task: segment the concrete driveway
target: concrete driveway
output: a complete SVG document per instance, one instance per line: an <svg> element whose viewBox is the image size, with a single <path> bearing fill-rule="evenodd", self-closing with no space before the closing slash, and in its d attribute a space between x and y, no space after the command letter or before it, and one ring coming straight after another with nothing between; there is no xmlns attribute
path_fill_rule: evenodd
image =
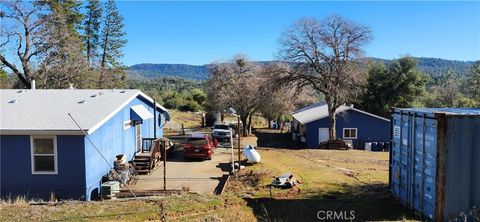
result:
<svg viewBox="0 0 480 222"><path fill-rule="evenodd" d="M223 147L228 145L228 143L222 143L216 150L211 160L184 160L183 155L183 145L189 135L177 136L169 138L176 144L176 149L167 155L167 189L181 189L185 187L189 188L191 192L200 193L206 193L210 194L214 192L218 185L223 175L229 174L231 153L230 148ZM129 186L134 190L159 190L163 189L163 163L158 163L161 164L154 169L149 175L140 175L136 184Z"/></svg>

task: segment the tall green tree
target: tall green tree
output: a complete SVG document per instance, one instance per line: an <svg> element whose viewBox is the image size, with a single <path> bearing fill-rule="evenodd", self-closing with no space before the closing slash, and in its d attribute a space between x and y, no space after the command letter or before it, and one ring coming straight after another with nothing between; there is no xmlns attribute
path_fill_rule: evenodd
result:
<svg viewBox="0 0 480 222"><path fill-rule="evenodd" d="M387 66L381 63L377 63L372 65L369 70L369 74L367 80L367 88L360 105L367 111L381 116L388 117L392 107L412 107L415 103L425 91L425 87L427 80L427 76L416 69L416 61L410 57L404 57L394 61Z"/></svg>
<svg viewBox="0 0 480 222"><path fill-rule="evenodd" d="M102 8L101 4L99 0L88 0L86 7L85 5L86 13L83 25L84 32L83 37L83 44L85 48L86 52L86 58L91 66L96 60L98 55L98 51L100 44L100 28L102 13Z"/></svg>
<svg viewBox="0 0 480 222"><path fill-rule="evenodd" d="M196 88L192 90L191 90L190 94L191 94L193 100L199 104L199 105L204 106L207 98L206 94L203 90Z"/></svg>
<svg viewBox="0 0 480 222"><path fill-rule="evenodd" d="M122 48L126 45L127 41L125 38L126 32L122 29L124 29L123 18L120 14L117 8L116 4L114 0L107 0L105 7L105 14L103 20L103 28L101 34L101 48L102 52L101 59L101 67L120 67L122 63L118 60L123 56Z"/></svg>
<svg viewBox="0 0 480 222"><path fill-rule="evenodd" d="M82 1L78 0L44 0L39 2L39 4L48 6L53 14L57 13L62 15L66 26L70 31L78 37L80 32L78 32L81 28L82 22L84 15L81 10Z"/></svg>
<svg viewBox="0 0 480 222"><path fill-rule="evenodd" d="M471 84L466 80L464 76L458 74L449 69L445 72L440 75L434 82L432 86L428 89L429 93L423 100L423 104L427 107L476 107L477 105L474 99L467 97ZM476 83L472 78L474 84Z"/></svg>
<svg viewBox="0 0 480 222"><path fill-rule="evenodd" d="M47 8L42 16L47 21L45 27L47 34L47 39L48 49L45 56L42 61L38 63L35 78L39 88L68 88L71 83L78 88L91 88L91 81L89 73L87 75L88 65L82 50L83 46L81 37L79 31L83 16L80 12L80 8L81 2L73 0L52 0L38 2Z"/></svg>
<svg viewBox="0 0 480 222"><path fill-rule="evenodd" d="M470 71L470 72L467 77L469 89L469 91L472 97L480 103L480 60L478 60L471 66Z"/></svg>

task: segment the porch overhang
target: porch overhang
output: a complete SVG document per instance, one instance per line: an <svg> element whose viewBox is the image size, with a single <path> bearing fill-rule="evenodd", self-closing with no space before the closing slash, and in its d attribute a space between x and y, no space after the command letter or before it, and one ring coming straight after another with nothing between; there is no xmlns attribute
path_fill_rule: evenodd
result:
<svg viewBox="0 0 480 222"><path fill-rule="evenodd" d="M146 109L143 105L136 105L131 107L130 117L132 121L141 121L149 119L154 117L152 113Z"/></svg>

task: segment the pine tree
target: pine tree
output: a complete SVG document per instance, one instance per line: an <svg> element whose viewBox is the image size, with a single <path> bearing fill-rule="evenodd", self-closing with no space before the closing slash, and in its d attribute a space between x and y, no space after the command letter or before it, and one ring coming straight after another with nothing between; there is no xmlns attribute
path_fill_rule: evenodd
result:
<svg viewBox="0 0 480 222"><path fill-rule="evenodd" d="M47 21L45 27L47 34L47 38L48 49L42 62L39 62L36 77L39 88L65 88L72 84L78 87L86 88L83 83L88 83L86 76L88 64L82 50L83 49L82 40L79 32L83 16L80 12L79 7L81 2L74 0L51 0L38 3L47 6L43 19Z"/></svg>
<svg viewBox="0 0 480 222"><path fill-rule="evenodd" d="M74 35L79 36L78 31L80 30L82 21L84 16L80 11L81 6L83 1L75 0L49 0L47 1L39 1L39 4L48 6L52 14L60 14L64 17L64 21L68 28Z"/></svg>
<svg viewBox="0 0 480 222"><path fill-rule="evenodd" d="M100 27L102 12L102 8L101 4L99 0L88 0L88 4L86 6L86 14L85 19L83 25L84 33L83 38L83 42L86 52L86 58L91 67L93 62L95 62L98 55L98 50L100 42Z"/></svg>
<svg viewBox="0 0 480 222"><path fill-rule="evenodd" d="M101 65L102 68L109 67L116 68L121 67L121 63L117 60L123 56L121 49L126 45L127 41L124 37L126 34L123 30L124 26L123 22L123 18L120 14L117 8L114 0L108 0L105 7L105 14L103 23L103 27L101 35L101 46L102 50Z"/></svg>

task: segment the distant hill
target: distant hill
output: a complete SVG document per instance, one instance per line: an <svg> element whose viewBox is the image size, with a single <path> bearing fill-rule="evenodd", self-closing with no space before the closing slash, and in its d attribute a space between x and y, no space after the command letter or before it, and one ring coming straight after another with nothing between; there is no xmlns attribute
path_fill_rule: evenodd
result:
<svg viewBox="0 0 480 222"><path fill-rule="evenodd" d="M133 65L128 68L129 79L148 79L168 76L199 80L204 80L208 79L209 65L198 65L176 64L155 64L146 63L140 64ZM464 61L448 60L436 58L426 58L420 57L417 58L418 64L417 68L421 71L434 78L450 69L454 72L460 75L464 75L468 73L469 67L475 62L471 61ZM372 58L373 60L387 63L391 61L391 60ZM269 62L260 62L264 64Z"/></svg>
<svg viewBox="0 0 480 222"><path fill-rule="evenodd" d="M143 64L138 64L130 66L128 69L129 78L132 79L152 78L169 76L174 77L179 77L198 80L203 80L207 79L208 74L208 70L207 65L203 65L197 66L198 65L176 64L153 64L145 63Z"/></svg>

